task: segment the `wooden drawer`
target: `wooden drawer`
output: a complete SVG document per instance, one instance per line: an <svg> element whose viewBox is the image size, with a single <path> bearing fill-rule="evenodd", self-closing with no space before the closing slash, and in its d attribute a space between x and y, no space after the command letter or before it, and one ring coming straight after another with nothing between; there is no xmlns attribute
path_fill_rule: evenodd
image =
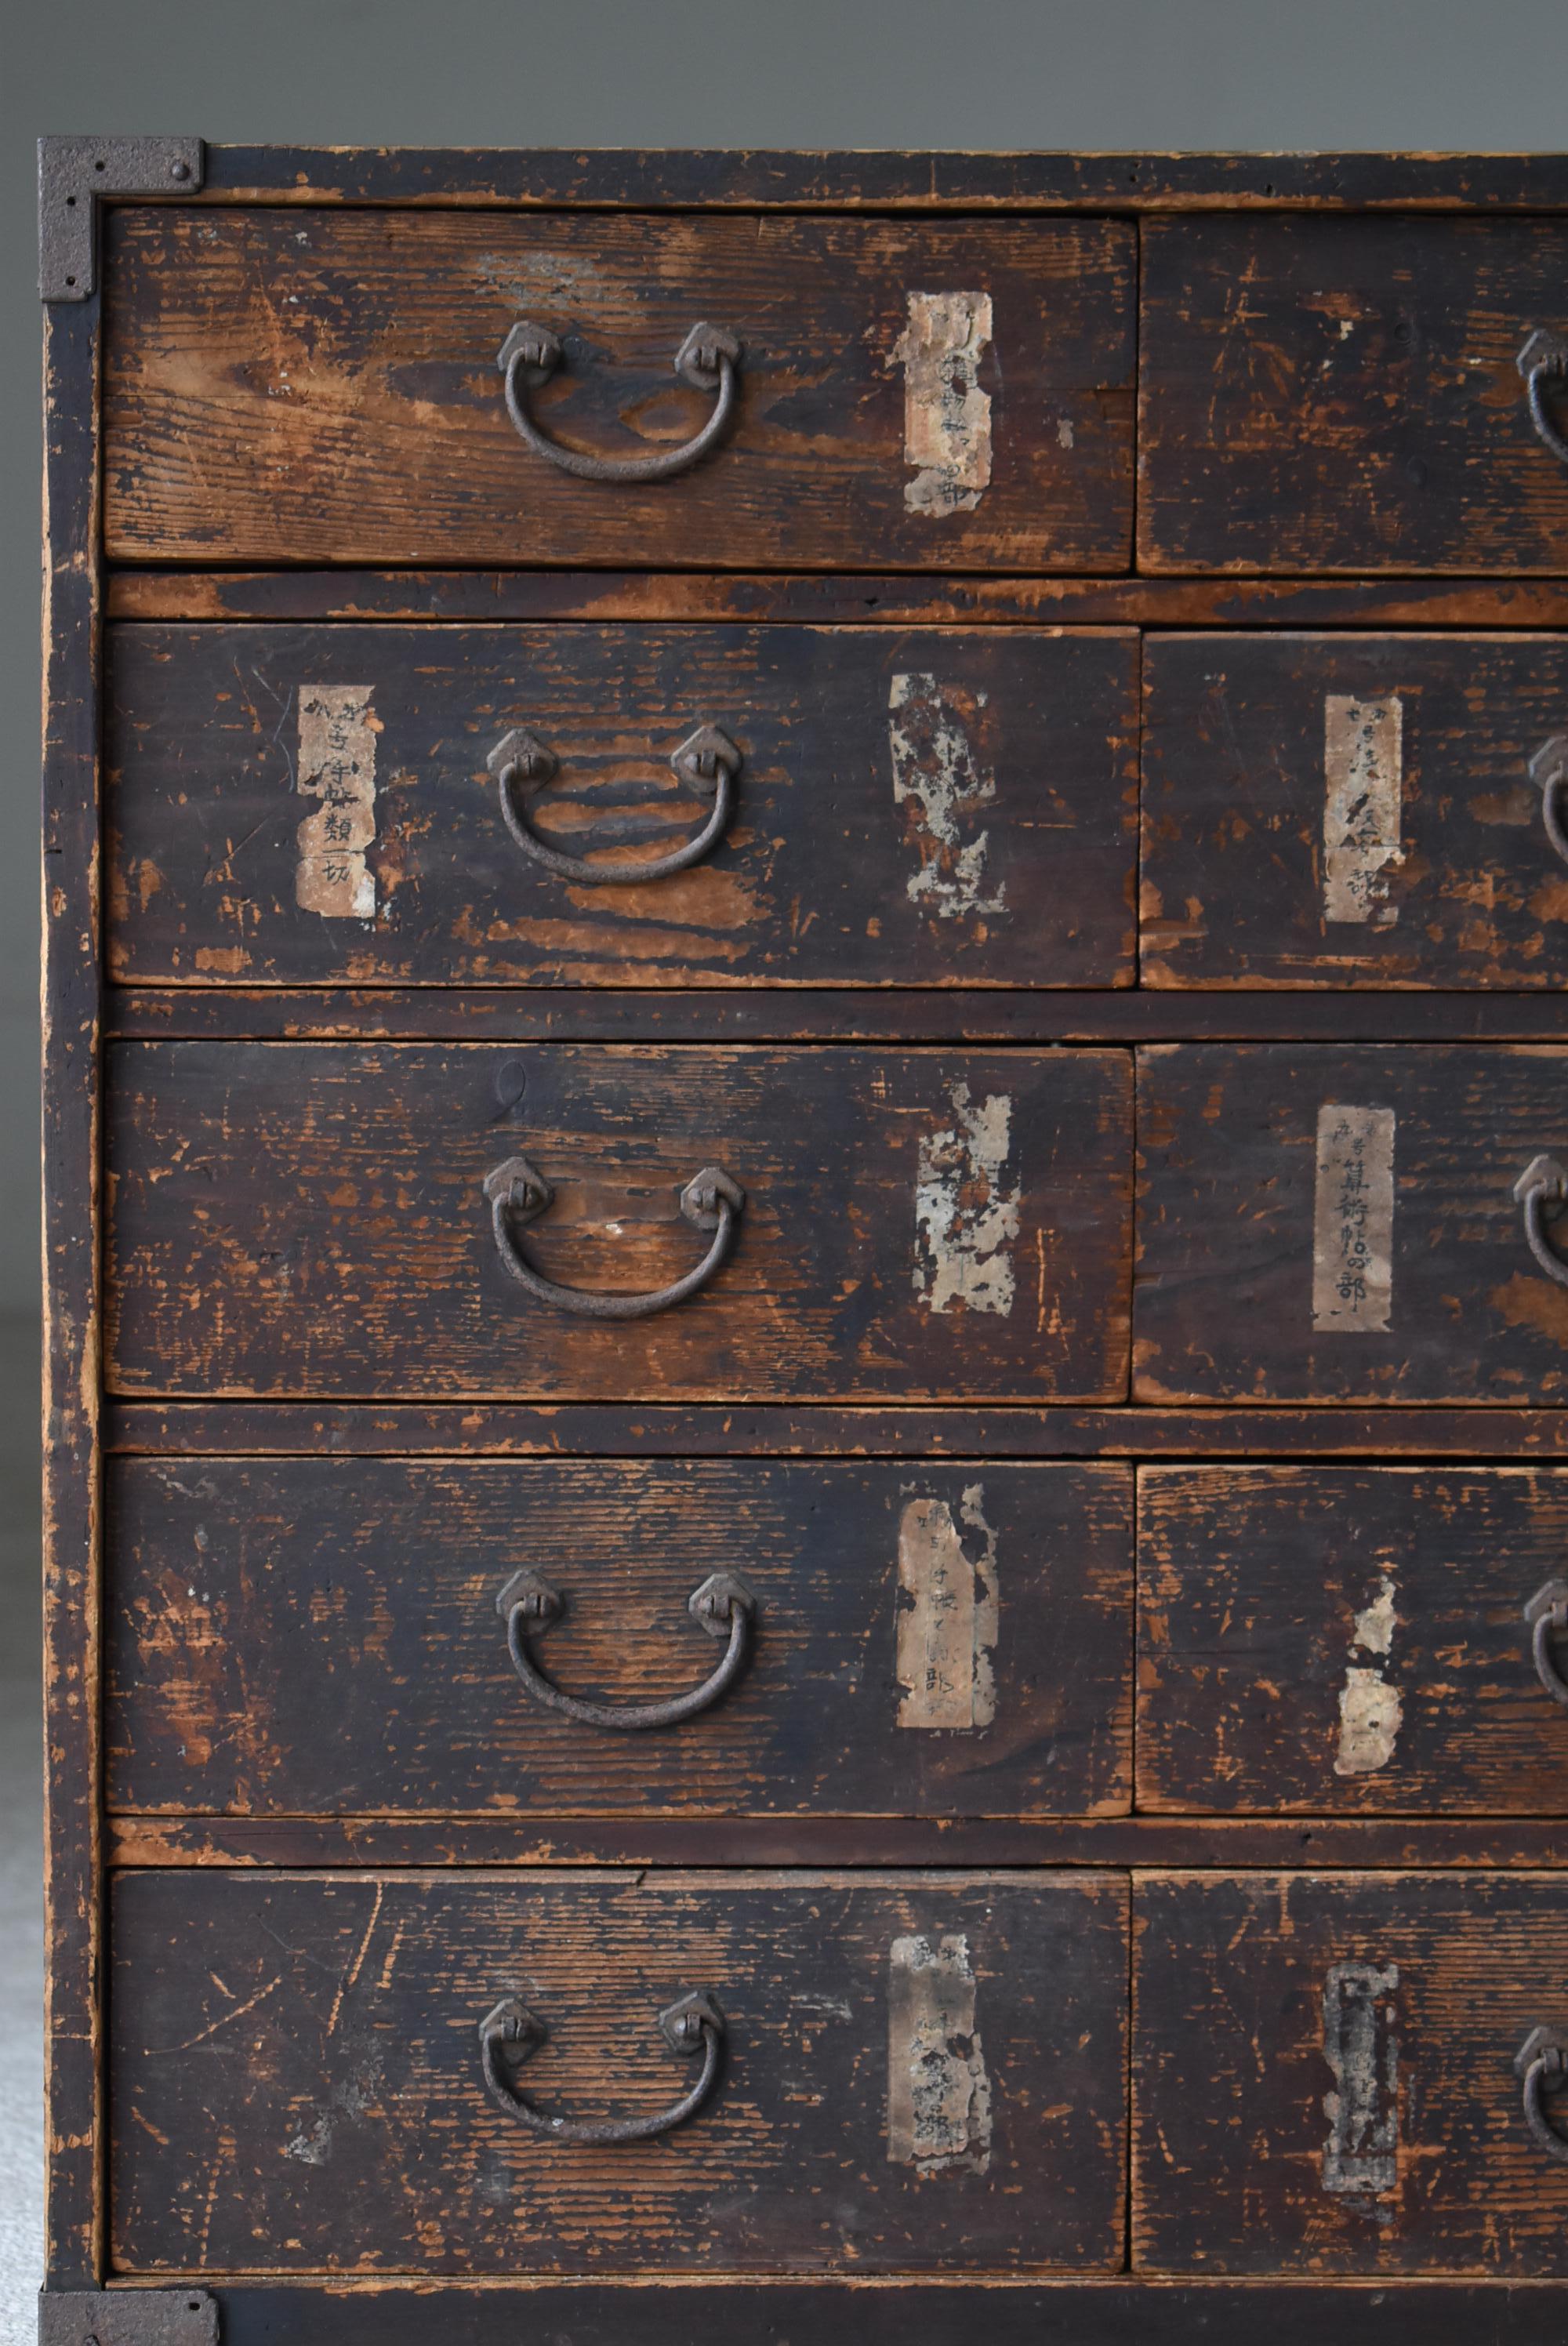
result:
<svg viewBox="0 0 1568 2346"><path fill-rule="evenodd" d="M1157 985L1560 987L1568 974L1568 868L1545 830L1543 790L1530 773L1568 772L1568 756L1547 747L1568 733L1568 645L1560 636L1155 636L1145 650L1140 962L1144 983ZM1553 785L1550 806L1561 828L1561 788Z"/></svg>
<svg viewBox="0 0 1568 2346"><path fill-rule="evenodd" d="M109 1806L140 1813L598 1815L1084 1815L1129 1807L1132 1514L1131 1467L667 1462L351 1460L114 1462L107 1494ZM629 1732L552 1711L513 1665L509 1636L526 1668L575 1698L625 1709L685 1695L738 1653L741 1674L700 1712L656 1732ZM718 1616L717 1650L687 1608L712 1576L739 1581L748 1620ZM565 1606L545 1631L510 1622L533 1571Z"/></svg>
<svg viewBox="0 0 1568 2346"><path fill-rule="evenodd" d="M1115 1051L716 1047L123 1044L109 1054L107 1372L115 1390L208 1395L528 1396L542 1399L1109 1398L1125 1390L1131 1168L1131 1063ZM703 1290L647 1318L581 1317L582 1292L656 1293L716 1260L725 1233L733 1248ZM745 1205L687 1218L679 1201L707 1167L739 1184ZM535 1167L555 1202L528 1223L519 1164ZM518 1274L570 1290L565 1302L538 1299Z"/></svg>
<svg viewBox="0 0 1568 2346"><path fill-rule="evenodd" d="M1568 1701L1538 1675L1526 1606L1563 1574L1568 1550L1568 1475L1561 1470L1447 1467L1148 1467L1138 1474L1138 1807L1174 1811L1560 1815L1568 1811ZM1543 1631L1545 1678L1568 1667L1568 1641Z"/></svg>
<svg viewBox="0 0 1568 2346"><path fill-rule="evenodd" d="M822 984L1086 985L1130 984L1137 774L1137 637L986 628L121 627L111 633L109 966L124 983ZM699 843L726 809L671 761L703 727L718 727L737 759L726 828L696 864L639 883L625 874ZM497 781L486 760L522 730L559 762L547 786ZM536 859L535 841L586 869L562 872Z"/></svg>
<svg viewBox="0 0 1568 2346"><path fill-rule="evenodd" d="M1119 1876L639 1874L270 1875L152 1871L117 1881L111 2094L115 2263L124 2272L333 2271L497 2274L814 2270L850 2263L855 2272L1118 2267L1123 2239L1126 1886ZM542 2138L487 2095L477 2028L501 1999L524 1999L548 2035L523 2064L497 2055L503 2087L576 2123L653 2116L693 2086L695 2063L662 2040L657 2015L691 1990L711 1994L724 2023L717 2089L687 2123L647 2142L599 2147Z"/></svg>
<svg viewBox="0 0 1568 2346"><path fill-rule="evenodd" d="M1562 220L1269 217L1147 221L1142 232L1139 562L1153 570L1553 574L1568 567L1568 469L1536 435L1518 362L1532 332L1568 330L1568 223ZM1568 429L1561 386L1553 397L1558 430Z"/></svg>
<svg viewBox="0 0 1568 2346"><path fill-rule="evenodd" d="M1064 571L1125 568L1131 547L1134 229L1092 219L932 222L807 218L243 209L196 215L126 206L109 216L106 234L105 534L111 559L742 567L776 564ZM671 455L714 421L718 392L673 371L694 327L715 326L739 339L734 416L695 467L668 481L574 478L527 444L508 415L500 352L524 321L549 330L564 351L555 372L518 368L523 412L554 444L616 463Z"/></svg>
<svg viewBox="0 0 1568 2346"><path fill-rule="evenodd" d="M1515 2059L1532 2029L1567 2022L1563 1960L1568 1877L1462 1872L1391 1875L1139 1876L1135 1895L1134 2263L1155 2270L1310 2274L1455 2271L1524 2277L1568 2273L1568 2168L1530 2138Z"/></svg>
<svg viewBox="0 0 1568 2346"><path fill-rule="evenodd" d="M1542 1152L1568 1153L1568 1054L1559 1047L1351 1046L1151 1046L1139 1053L1138 1136L1141 1168L1135 1321L1135 1392L1145 1401L1435 1402L1560 1404L1568 1395L1568 1292L1532 1258L1515 1188Z"/></svg>

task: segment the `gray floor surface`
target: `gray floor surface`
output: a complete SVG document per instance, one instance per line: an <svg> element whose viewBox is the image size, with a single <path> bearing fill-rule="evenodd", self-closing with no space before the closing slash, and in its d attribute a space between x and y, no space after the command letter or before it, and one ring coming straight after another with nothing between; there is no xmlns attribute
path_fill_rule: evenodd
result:
<svg viewBox="0 0 1568 2346"><path fill-rule="evenodd" d="M38 1334L36 1321L0 1316L0 2340L7 2346L24 2346L36 2336L42 2231L42 2058L41 1763L37 1456Z"/></svg>

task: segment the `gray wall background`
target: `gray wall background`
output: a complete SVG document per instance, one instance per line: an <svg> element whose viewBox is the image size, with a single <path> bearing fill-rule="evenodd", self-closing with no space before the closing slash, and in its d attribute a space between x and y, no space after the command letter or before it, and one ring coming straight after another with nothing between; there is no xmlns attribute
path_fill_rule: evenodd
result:
<svg viewBox="0 0 1568 2346"><path fill-rule="evenodd" d="M370 144L1068 148L1551 148L1563 142L1568 31L1562 0L4 0L5 83L0 96L0 509L7 551L0 578L0 1313L32 1310L37 1280L36 1143L37 329L33 142L41 132L188 132L211 140Z"/></svg>

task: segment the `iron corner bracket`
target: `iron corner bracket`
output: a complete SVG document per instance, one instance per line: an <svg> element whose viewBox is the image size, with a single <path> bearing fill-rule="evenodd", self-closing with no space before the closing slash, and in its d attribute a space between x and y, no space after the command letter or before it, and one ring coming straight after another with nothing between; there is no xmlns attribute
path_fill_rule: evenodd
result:
<svg viewBox="0 0 1568 2346"><path fill-rule="evenodd" d="M200 2287L43 2292L39 2296L39 2346L218 2346L219 2333L218 2300Z"/></svg>
<svg viewBox="0 0 1568 2346"><path fill-rule="evenodd" d="M203 185L206 149L200 138L42 137L38 142L40 298L44 302L85 301L97 290L99 199L130 197L180 197L197 193Z"/></svg>

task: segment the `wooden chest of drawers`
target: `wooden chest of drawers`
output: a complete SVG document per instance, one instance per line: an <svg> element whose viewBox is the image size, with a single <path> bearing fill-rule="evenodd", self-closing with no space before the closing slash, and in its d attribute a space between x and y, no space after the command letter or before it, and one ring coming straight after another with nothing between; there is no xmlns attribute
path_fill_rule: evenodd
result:
<svg viewBox="0 0 1568 2346"><path fill-rule="evenodd" d="M1568 168L1553 159L330 153L60 139L41 156L49 478L46 777L51 2217L45 2346L478 2346L514 2332L584 2346L1027 2341L1555 2341L1568 2282Z"/></svg>

